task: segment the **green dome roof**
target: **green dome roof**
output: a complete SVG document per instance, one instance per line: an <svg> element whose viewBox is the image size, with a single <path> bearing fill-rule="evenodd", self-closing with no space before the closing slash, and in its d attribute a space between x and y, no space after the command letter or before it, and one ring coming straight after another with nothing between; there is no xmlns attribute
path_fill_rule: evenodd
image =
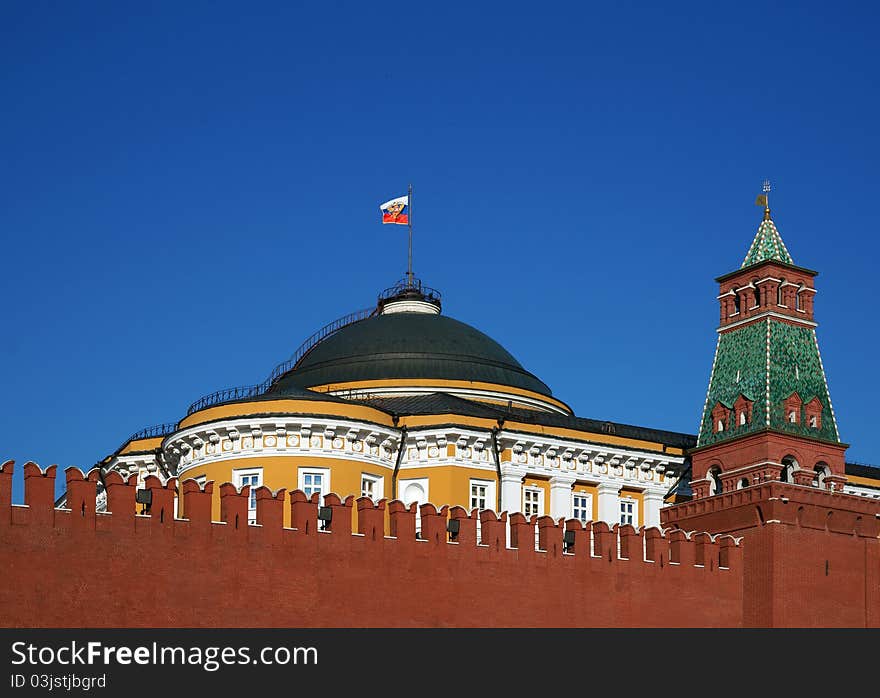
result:
<svg viewBox="0 0 880 698"><path fill-rule="evenodd" d="M528 371L503 347L485 334L466 324L438 314L414 312L396 312L374 316L346 326L320 342L270 388L267 394L276 395L303 388L334 383L388 379L435 379L484 382L525 389L547 396L553 396L549 387Z"/></svg>

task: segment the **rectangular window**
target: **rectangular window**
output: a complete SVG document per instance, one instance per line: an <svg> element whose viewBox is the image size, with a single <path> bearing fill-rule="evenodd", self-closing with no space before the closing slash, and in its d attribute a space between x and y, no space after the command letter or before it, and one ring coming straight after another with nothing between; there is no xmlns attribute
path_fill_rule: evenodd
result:
<svg viewBox="0 0 880 698"><path fill-rule="evenodd" d="M487 508L487 485L476 483L472 481L471 483L470 510L475 508L482 510Z"/></svg>
<svg viewBox="0 0 880 698"><path fill-rule="evenodd" d="M248 517L250 521L256 520L256 489L262 485L262 468L252 468L252 469L233 470L234 483L239 490L245 486L250 486L250 490L248 506Z"/></svg>
<svg viewBox="0 0 880 698"><path fill-rule="evenodd" d="M572 517L584 523L592 520L592 495L588 493L574 493L573 496Z"/></svg>
<svg viewBox="0 0 880 698"><path fill-rule="evenodd" d="M479 510L490 509L494 510L497 507L495 482L490 480L472 479L469 482L469 489L468 493L469 511L475 508Z"/></svg>
<svg viewBox="0 0 880 698"><path fill-rule="evenodd" d="M307 469L301 468L299 471L299 489L303 491L307 497L311 497L314 493L318 493L319 497L319 504L321 497L330 491L330 475L328 469Z"/></svg>
<svg viewBox="0 0 880 698"><path fill-rule="evenodd" d="M383 487L383 478L381 477L365 473L362 473L361 484L361 496L370 498L375 502L382 498L384 494Z"/></svg>
<svg viewBox="0 0 880 698"><path fill-rule="evenodd" d="M534 515L540 516L543 515L543 490L535 488L523 488L523 513L528 517Z"/></svg>
<svg viewBox="0 0 880 698"><path fill-rule="evenodd" d="M627 524L636 525L637 517L636 500L625 498L620 499L620 525Z"/></svg>

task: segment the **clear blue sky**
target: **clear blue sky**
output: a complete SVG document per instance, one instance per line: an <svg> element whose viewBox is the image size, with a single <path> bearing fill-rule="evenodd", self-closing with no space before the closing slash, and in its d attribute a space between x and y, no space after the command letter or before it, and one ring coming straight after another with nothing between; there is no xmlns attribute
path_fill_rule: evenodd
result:
<svg viewBox="0 0 880 698"><path fill-rule="evenodd" d="M415 185L415 271L443 293L444 311L496 338L582 416L695 433L714 353L718 313L714 277L739 267L762 215L753 203L765 176L773 180L773 216L796 264L818 269L818 335L840 431L851 460L880 464L876 433L876 307L878 112L878 16L874 4L682 3L277 3L6 3L0 9L0 228L3 264L0 279L0 459L16 459L18 484L23 461L88 468L143 426L180 419L191 402L214 389L259 382L312 332L338 316L369 305L406 270L406 228L381 225L377 205Z"/></svg>

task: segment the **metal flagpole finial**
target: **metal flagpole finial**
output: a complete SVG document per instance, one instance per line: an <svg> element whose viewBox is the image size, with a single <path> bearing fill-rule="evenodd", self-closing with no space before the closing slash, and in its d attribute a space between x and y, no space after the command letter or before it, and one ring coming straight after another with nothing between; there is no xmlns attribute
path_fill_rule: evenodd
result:
<svg viewBox="0 0 880 698"><path fill-rule="evenodd" d="M411 182L408 187L407 202L409 242L408 245L408 259L407 282L408 287L411 288L414 286L413 282L412 259L412 218L413 220L412 206L413 190Z"/></svg>
<svg viewBox="0 0 880 698"><path fill-rule="evenodd" d="M763 181L763 194L759 195L756 200L755 204L764 207L764 220L770 220L769 195L771 188L771 184L768 178Z"/></svg>

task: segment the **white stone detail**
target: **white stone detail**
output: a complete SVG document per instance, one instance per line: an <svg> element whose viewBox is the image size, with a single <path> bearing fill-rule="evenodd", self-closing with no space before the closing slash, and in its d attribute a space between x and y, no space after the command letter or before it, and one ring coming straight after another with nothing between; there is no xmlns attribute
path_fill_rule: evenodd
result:
<svg viewBox="0 0 880 698"><path fill-rule="evenodd" d="M387 302L384 306L381 314L389 314L405 312L428 314L440 314L440 308L430 302L411 300L401 300L397 301Z"/></svg>

